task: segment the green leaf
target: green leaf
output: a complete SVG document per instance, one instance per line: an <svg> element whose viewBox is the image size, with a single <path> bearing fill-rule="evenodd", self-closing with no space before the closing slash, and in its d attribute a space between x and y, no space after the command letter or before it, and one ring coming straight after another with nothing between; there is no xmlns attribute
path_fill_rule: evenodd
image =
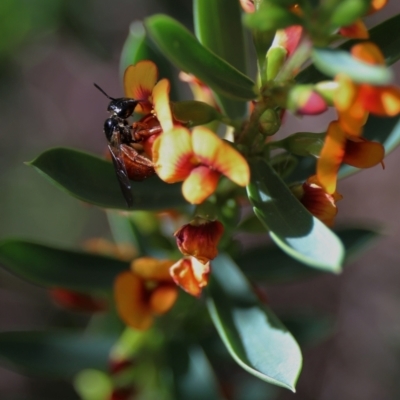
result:
<svg viewBox="0 0 400 400"><path fill-rule="evenodd" d="M369 140L376 141L384 145L385 149L385 154L386 156L394 150L400 143L400 116L388 118L382 118L370 115L363 131L363 137ZM339 171L338 178L342 179L362 170L345 164L344 164L342 164ZM379 165L375 167L379 168Z"/></svg>
<svg viewBox="0 0 400 400"><path fill-rule="evenodd" d="M325 74L331 77L333 77L340 73L346 74L349 77L356 83L369 83L373 85L385 85L390 84L393 78L393 74L391 70L385 66L369 64L353 58L349 52L345 51L332 49L314 48L312 54L312 59L315 66Z"/></svg>
<svg viewBox="0 0 400 400"><path fill-rule="evenodd" d="M279 247L292 257L309 266L326 271L336 273L340 272L344 253L343 246L337 236L319 220L310 214L303 206L277 174L271 166L262 159L258 159L250 162L251 172L251 183L247 188L249 199L253 206L254 212L267 228L271 237Z"/></svg>
<svg viewBox="0 0 400 400"><path fill-rule="evenodd" d="M210 364L201 347L193 345L189 347L180 340L168 344L168 359L173 373L175 394L174 399L179 400L205 400L220 400L222 397L219 392L216 378Z"/></svg>
<svg viewBox="0 0 400 400"><path fill-rule="evenodd" d="M64 331L56 332L37 332L25 331L23 332L0 332L0 358L30 374L56 378L70 379L81 370L87 368L94 368L102 370L106 370L108 366L108 356L111 348L117 337L99 335L91 336L80 333Z"/></svg>
<svg viewBox="0 0 400 400"><path fill-rule="evenodd" d="M188 123L190 127L199 125L203 125L213 121L218 120L222 117L220 113L213 107L201 101L196 101L184 101L171 103L171 107L174 118L181 122Z"/></svg>
<svg viewBox="0 0 400 400"><path fill-rule="evenodd" d="M129 262L125 262L115 259L103 256L87 253L56 248L21 240L13 239L8 239L0 242L0 262L6 266L11 272L33 283L48 287L61 287L79 291L84 291L111 290L115 276L122 271L129 269Z"/></svg>
<svg viewBox="0 0 400 400"><path fill-rule="evenodd" d="M369 40L375 43L381 50L385 58L385 62L389 66L393 64L400 59L400 37L398 34L398 28L400 24L400 14L399 14L385 21L369 30L370 38ZM296 78L296 81L300 83L316 83L327 78L322 72L318 71L314 65L312 64L299 73ZM349 50L357 41L353 40L349 40L338 47L338 49L345 50Z"/></svg>
<svg viewBox="0 0 400 400"><path fill-rule="evenodd" d="M181 193L180 184L166 184L157 177L153 177L141 182L131 181L134 207L128 208L121 192L113 165L109 162L88 153L66 148L53 148L45 152L28 164L33 166L60 188L75 197L85 202L91 203L101 207L128 210L159 210L187 204Z"/></svg>
<svg viewBox="0 0 400 400"><path fill-rule="evenodd" d="M193 11L196 36L202 45L243 73L246 73L246 56L243 27L241 21L241 9L238 1L234 0L195 0L193 3ZM239 102L228 98L214 91L218 103L222 110L231 118L243 118L247 110L247 106L245 102Z"/></svg>
<svg viewBox="0 0 400 400"><path fill-rule="evenodd" d="M130 25L128 37L126 39L121 53L120 62L120 75L122 80L123 78L125 70L129 65L135 64L139 61L144 60L151 60L157 65L159 74L159 79L163 78L167 78L171 84L171 99L177 99L177 91L176 84L174 84L175 79L175 75L171 64L151 42L147 36L142 22L136 21Z"/></svg>
<svg viewBox="0 0 400 400"><path fill-rule="evenodd" d="M210 315L224 343L231 355L238 364L248 372L269 383L287 388L293 391L301 369L302 359L300 350L296 342L290 333L268 307L260 303L246 279L231 259L221 254L213 262L213 272L211 281L207 289L208 294L207 303Z"/></svg>
<svg viewBox="0 0 400 400"><path fill-rule="evenodd" d="M281 6L268 4L267 2L262 2L259 10L251 14L246 14L244 17L244 21L245 25L252 29L260 31L267 31L281 29L285 28L291 25L302 25L302 19L298 16L291 12L286 8Z"/></svg>
<svg viewBox="0 0 400 400"><path fill-rule="evenodd" d="M168 16L160 15L155 15L146 19L145 23L146 29L151 38L159 48L166 56L172 62L180 69L186 72L194 75L212 89L226 96L240 100L250 100L256 97L254 90L254 82L245 75L200 44L196 38L181 24Z"/></svg>
<svg viewBox="0 0 400 400"><path fill-rule="evenodd" d="M301 279L305 279L321 275L323 271L309 268L300 262L289 256L277 246L264 246L259 247L247 250L235 257L235 261L240 267L249 280L256 282L265 282L269 284L282 284L295 282ZM365 228L347 228L336 232L345 247L346 254L345 263L357 257L360 253L364 251L380 237L380 233L376 230Z"/></svg>

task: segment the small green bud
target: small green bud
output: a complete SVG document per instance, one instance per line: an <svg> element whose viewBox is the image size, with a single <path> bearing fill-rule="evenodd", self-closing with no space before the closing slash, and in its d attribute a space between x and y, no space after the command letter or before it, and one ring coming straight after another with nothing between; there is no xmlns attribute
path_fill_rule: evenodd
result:
<svg viewBox="0 0 400 400"><path fill-rule="evenodd" d="M295 155L303 157L310 156L318 157L320 153L324 143L325 133L298 132L288 137L281 142L283 147L289 152Z"/></svg>
<svg viewBox="0 0 400 400"><path fill-rule="evenodd" d="M283 65L286 59L288 51L284 47L280 46L274 46L269 49L267 53L267 80L272 80L276 77Z"/></svg>
<svg viewBox="0 0 400 400"><path fill-rule="evenodd" d="M263 134L265 136L270 136L275 134L279 129L281 125L281 122L278 113L273 109L267 109L261 116L259 120L259 124L258 128L259 132Z"/></svg>
<svg viewBox="0 0 400 400"><path fill-rule="evenodd" d="M315 86L316 91L322 96L329 106L332 106L334 103L334 96L336 92L339 85L338 82L332 81L322 81L318 83Z"/></svg>
<svg viewBox="0 0 400 400"><path fill-rule="evenodd" d="M287 102L286 107L287 108L294 113L301 115L317 115L327 110L327 104L325 100L322 95L315 90L313 85L294 85L290 90L288 94Z"/></svg>

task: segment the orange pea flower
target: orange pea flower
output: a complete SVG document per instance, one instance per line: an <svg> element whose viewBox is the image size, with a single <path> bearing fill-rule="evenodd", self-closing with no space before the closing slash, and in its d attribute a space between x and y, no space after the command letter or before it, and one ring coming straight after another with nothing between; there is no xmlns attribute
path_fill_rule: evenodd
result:
<svg viewBox="0 0 400 400"><path fill-rule="evenodd" d="M183 194L187 201L193 204L200 204L215 191L221 174L226 176L240 186L245 186L249 183L250 173L248 164L241 154L211 131L202 127L195 127L192 133L184 128L176 128L159 136L153 144L153 160L156 172L161 179L169 183L184 181L182 188Z"/></svg>
<svg viewBox="0 0 400 400"><path fill-rule="evenodd" d="M152 149L152 157L156 172L161 179L168 183L184 181L182 188L183 194L187 201L193 204L198 204L202 202L215 191L221 174L226 176L240 186L245 186L249 183L250 171L247 163L243 156L230 145L208 129L201 127L194 128L192 132L185 128L177 125L173 120L169 104L169 81L160 80L154 92L154 108L163 131L154 141Z"/></svg>
<svg viewBox="0 0 400 400"><path fill-rule="evenodd" d="M219 110L219 108L213 93L211 89L205 84L196 77L190 74L185 73L180 71L179 76L180 80L188 83L192 92L193 96L195 100L204 102Z"/></svg>
<svg viewBox="0 0 400 400"><path fill-rule="evenodd" d="M158 80L158 70L156 64L149 60L144 60L132 65L128 66L124 74L124 90L127 97L140 100L140 103L135 107L135 112L146 114L151 113L153 100L152 98L153 92Z"/></svg>
<svg viewBox="0 0 400 400"><path fill-rule="evenodd" d="M350 134L355 135L359 135L367 119L369 113L381 116L394 116L400 113L400 89L394 86L374 86L370 84L355 84L347 75L339 74L336 78L338 85L338 89L335 94L334 99L334 103L339 115L339 121L343 129ZM351 50L353 57L368 64L379 65L385 65L384 58L381 52L377 46L369 41L355 45Z"/></svg>
<svg viewBox="0 0 400 400"><path fill-rule="evenodd" d="M322 188L329 194L333 195L336 190L337 173L341 164L344 163L359 168L367 168L372 167L382 162L385 153L384 148L380 143L372 142L360 137L349 135L344 131L338 121L332 121L328 128L325 141L317 163L317 179Z"/></svg>
<svg viewBox="0 0 400 400"><path fill-rule="evenodd" d="M211 221L198 217L188 224L182 226L179 230L174 233L177 241L177 245L180 251L186 256L192 256L198 259L201 263L205 264L216 257L218 253L217 246L222 236L224 229L222 223L216 220Z"/></svg>
<svg viewBox="0 0 400 400"><path fill-rule="evenodd" d="M168 260L159 260L148 257L142 257L131 262L131 270L122 273L117 276L114 285L114 293L117 311L123 321L130 327L140 330L145 330L151 327L155 316L164 314L173 306L178 296L178 292L169 273L169 269L176 262Z"/></svg>
<svg viewBox="0 0 400 400"><path fill-rule="evenodd" d="M170 273L175 283L188 293L195 297L199 297L202 293L202 289L208 284L208 280L210 271L210 263L203 264L194 257L187 257L180 260L173 265L170 269Z"/></svg>
<svg viewBox="0 0 400 400"><path fill-rule="evenodd" d="M292 189L292 190L309 212L319 219L328 226L333 227L334 219L338 211L336 203L343 198L339 193L335 192L332 194L327 193L319 182L317 176L315 175L310 177L301 185Z"/></svg>

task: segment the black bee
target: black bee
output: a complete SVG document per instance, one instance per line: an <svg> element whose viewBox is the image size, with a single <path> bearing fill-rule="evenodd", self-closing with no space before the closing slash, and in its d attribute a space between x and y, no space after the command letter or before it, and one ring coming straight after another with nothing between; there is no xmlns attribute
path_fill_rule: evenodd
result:
<svg viewBox="0 0 400 400"><path fill-rule="evenodd" d="M140 100L136 100L131 98L112 98L102 89L97 84L93 85L104 94L110 101L107 110L113 114L104 122L104 132L108 142L108 146L122 193L127 203L128 207L132 207L133 203L133 196L132 196L130 179L141 181L154 174L154 170L153 163L147 158L141 155L132 145L138 141L136 136L132 130L132 127L127 120L133 113Z"/></svg>

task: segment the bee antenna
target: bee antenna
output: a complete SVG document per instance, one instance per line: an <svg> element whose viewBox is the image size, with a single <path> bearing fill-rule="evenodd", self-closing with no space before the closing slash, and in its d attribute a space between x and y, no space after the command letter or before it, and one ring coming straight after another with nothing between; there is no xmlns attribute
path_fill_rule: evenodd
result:
<svg viewBox="0 0 400 400"><path fill-rule="evenodd" d="M100 91L108 98L111 100L115 100L115 98L110 97L104 90L95 83L94 82L94 86Z"/></svg>

